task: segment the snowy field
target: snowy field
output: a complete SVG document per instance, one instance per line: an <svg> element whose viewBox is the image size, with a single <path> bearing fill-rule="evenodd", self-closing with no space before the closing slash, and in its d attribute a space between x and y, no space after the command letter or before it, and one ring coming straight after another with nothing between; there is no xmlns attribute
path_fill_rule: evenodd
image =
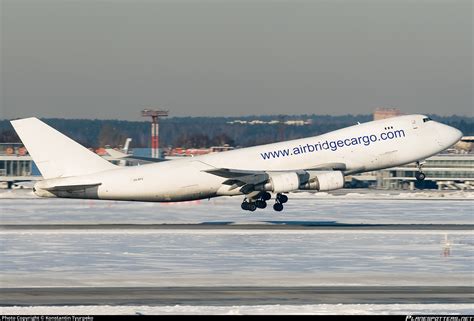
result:
<svg viewBox="0 0 474 321"><path fill-rule="evenodd" d="M0 283L2 287L103 286L212 286L252 285L307 286L313 285L396 286L433 285L437 286L474 285L474 235L470 229L452 230L245 230L193 230L179 229L161 230L105 229L83 230L71 228L66 230L0 230ZM269 208L251 213L240 211L241 197L229 197L183 203L154 203L53 199L38 199L28 190L0 191L0 224L156 224L220 222L247 223L306 221L328 223L367 224L474 224L474 194L470 192L445 192L401 193L369 191L358 193L344 191L332 194L323 193L315 194L306 193L290 194L290 201L281 214ZM393 304L387 305L347 304L339 305L322 304L312 305L228 306L130 306L0 307L0 314L218 314L377 314L474 313L474 308L469 304Z"/></svg>
<svg viewBox="0 0 474 321"><path fill-rule="evenodd" d="M371 314L378 315L382 314L407 315L440 314L453 314L472 315L474 311L472 304L378 304L374 305L370 304L339 304L337 305L325 304L319 305L266 305L244 306L128 306L70 306L62 307L52 306L30 307L0 307L0 314L11 315L39 315L43 314L54 315L170 315L245 315L275 315L279 314L292 315L317 314L328 315L353 314Z"/></svg>
<svg viewBox="0 0 474 321"><path fill-rule="evenodd" d="M290 230L111 230L57 230L53 231L0 231L1 249L0 274L3 287L54 286L209 286L255 285L262 286L281 285L303 286L316 285L464 285L473 283L474 236L471 231L368 231L358 230L342 231ZM446 253L445 235L449 239L449 254Z"/></svg>
<svg viewBox="0 0 474 321"><path fill-rule="evenodd" d="M156 203L58 199L37 199L30 190L0 190L0 224L137 224L227 222L245 223L273 221L308 221L344 223L387 224L474 224L474 192L402 192L365 191L356 193L351 191L337 191L333 194L323 193L293 193L288 195L290 199L282 213L274 212L270 204L266 209L253 212L241 211L240 206L243 197L225 197L191 202L175 203Z"/></svg>

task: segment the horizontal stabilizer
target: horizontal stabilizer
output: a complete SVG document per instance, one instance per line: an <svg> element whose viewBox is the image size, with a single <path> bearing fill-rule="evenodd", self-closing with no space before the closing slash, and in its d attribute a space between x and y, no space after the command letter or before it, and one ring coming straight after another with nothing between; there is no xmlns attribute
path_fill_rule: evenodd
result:
<svg viewBox="0 0 474 321"><path fill-rule="evenodd" d="M112 149L105 149L105 150L113 159L122 160L126 160L133 161L138 162L136 161L141 161L145 163L152 163L159 162L168 161L168 159L160 158L155 158L143 156L136 156L132 154L126 154L116 150Z"/></svg>
<svg viewBox="0 0 474 321"><path fill-rule="evenodd" d="M92 184L72 185L60 185L46 188L42 188L45 190L50 191L67 191L69 192L79 190L83 190L88 188L97 187L101 185L101 183L95 183L97 184Z"/></svg>
<svg viewBox="0 0 474 321"><path fill-rule="evenodd" d="M126 154L111 148L106 148L105 151L112 157L116 159L124 158L128 156L128 154Z"/></svg>

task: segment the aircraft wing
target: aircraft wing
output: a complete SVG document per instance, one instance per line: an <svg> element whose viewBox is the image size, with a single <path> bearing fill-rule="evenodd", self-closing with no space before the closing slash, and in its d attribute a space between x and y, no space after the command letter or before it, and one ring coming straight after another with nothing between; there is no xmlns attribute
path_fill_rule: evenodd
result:
<svg viewBox="0 0 474 321"><path fill-rule="evenodd" d="M232 179L233 178L237 179L238 178L242 179L244 178L249 179L253 181L258 177L264 178L266 174L266 179L268 179L268 175L267 171L240 170L236 169L222 168L215 168L204 171L221 177ZM335 170L343 171L346 169L346 165L343 163L326 163L328 164L323 164L312 167L305 170L319 170L323 171ZM300 172L304 170L292 170L283 171L269 171L272 172Z"/></svg>
<svg viewBox="0 0 474 321"><path fill-rule="evenodd" d="M267 173L264 171L241 170L236 169L220 168L215 168L213 169L206 170L204 171L215 175L218 176L231 179L232 178L241 178L249 176L263 175Z"/></svg>
<svg viewBox="0 0 474 321"><path fill-rule="evenodd" d="M278 173L293 172L306 179L309 178L308 171L344 171L347 166L343 163L329 163L323 164L307 169L303 170L272 171L261 171L243 170L224 168L216 168L205 170L205 172L221 177L228 178L222 184L231 186L230 191L238 187L242 193L247 194L253 192L255 185L263 184L268 182L271 175L271 173Z"/></svg>
<svg viewBox="0 0 474 321"><path fill-rule="evenodd" d="M241 187L239 188L243 193L247 194L253 191L253 187L258 184L266 182L269 178L269 174L264 171L255 171L241 170L222 168L217 168L213 169L207 170L204 171L217 176L228 178L222 184L231 186L230 190Z"/></svg>

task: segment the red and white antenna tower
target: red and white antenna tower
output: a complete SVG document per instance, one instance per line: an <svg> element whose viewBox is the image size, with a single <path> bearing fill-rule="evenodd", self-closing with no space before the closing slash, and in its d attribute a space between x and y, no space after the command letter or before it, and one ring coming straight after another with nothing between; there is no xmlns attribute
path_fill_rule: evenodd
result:
<svg viewBox="0 0 474 321"><path fill-rule="evenodd" d="M159 158L159 118L163 117L167 117L169 115L169 111L165 110L154 110L146 109L142 111L142 116L145 117L151 117L152 122L151 125L151 157L155 158Z"/></svg>

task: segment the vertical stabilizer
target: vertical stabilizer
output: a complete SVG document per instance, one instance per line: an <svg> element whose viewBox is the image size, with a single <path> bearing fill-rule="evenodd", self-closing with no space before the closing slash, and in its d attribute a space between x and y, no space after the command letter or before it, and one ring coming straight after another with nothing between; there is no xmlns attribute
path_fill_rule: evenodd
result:
<svg viewBox="0 0 474 321"><path fill-rule="evenodd" d="M123 148L123 152L126 154L128 154L130 144L132 140L132 138L127 138L125 144Z"/></svg>
<svg viewBox="0 0 474 321"><path fill-rule="evenodd" d="M116 166L54 129L43 122L36 118L28 118L11 121L14 128L45 179L64 177L77 176L91 174L116 168Z"/></svg>

